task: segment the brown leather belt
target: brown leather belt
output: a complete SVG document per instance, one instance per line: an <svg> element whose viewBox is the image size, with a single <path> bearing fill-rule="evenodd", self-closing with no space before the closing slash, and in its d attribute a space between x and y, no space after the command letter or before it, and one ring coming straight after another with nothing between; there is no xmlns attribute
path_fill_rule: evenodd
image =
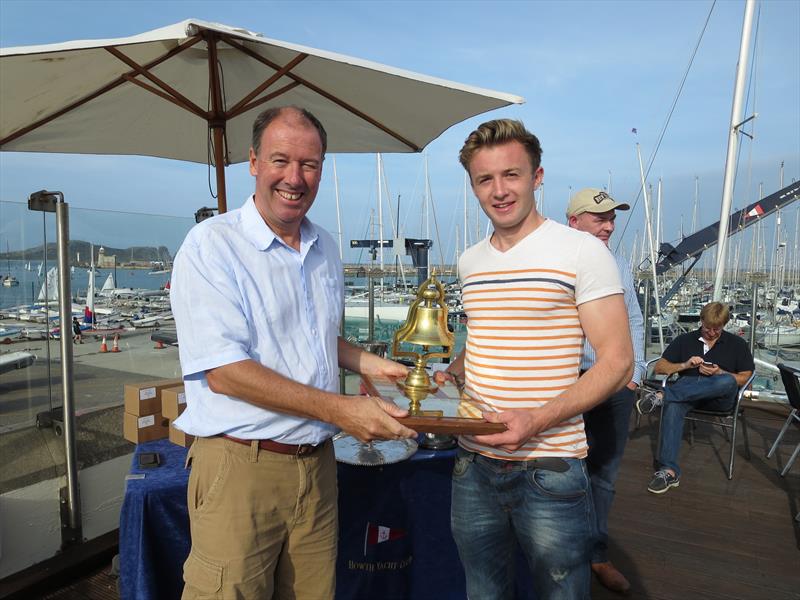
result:
<svg viewBox="0 0 800 600"><path fill-rule="evenodd" d="M293 455L299 457L307 456L312 454L322 445L303 444L297 445L281 443L273 440L263 439L258 441L259 448L268 451L288 455ZM226 434L222 434L223 437L231 441L250 446L253 440L241 439Z"/></svg>

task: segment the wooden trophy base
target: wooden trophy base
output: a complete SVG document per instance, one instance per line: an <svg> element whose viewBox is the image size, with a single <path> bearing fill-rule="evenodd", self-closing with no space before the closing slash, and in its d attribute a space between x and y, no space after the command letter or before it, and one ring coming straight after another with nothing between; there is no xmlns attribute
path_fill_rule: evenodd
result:
<svg viewBox="0 0 800 600"><path fill-rule="evenodd" d="M416 414L396 419L402 424L420 433L459 435L465 434L476 435L498 433L506 431L505 425L498 423L491 423L481 418L469 418L449 415L456 414L461 398L460 394L455 386L451 384L444 384L428 397L422 400L423 409ZM367 395L378 397L392 401L401 406L406 398L399 389L396 380L387 378L383 379L362 376L362 382L363 388ZM438 410L425 410L426 403L435 405Z"/></svg>

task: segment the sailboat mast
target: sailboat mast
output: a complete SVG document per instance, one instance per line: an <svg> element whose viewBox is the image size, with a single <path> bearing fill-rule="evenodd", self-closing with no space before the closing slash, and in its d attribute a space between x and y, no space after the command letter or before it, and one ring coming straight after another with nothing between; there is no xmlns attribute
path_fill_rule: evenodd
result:
<svg viewBox="0 0 800 600"><path fill-rule="evenodd" d="M656 228L656 251L660 248L663 241L662 209L662 179L659 178L657 186L657 205Z"/></svg>
<svg viewBox="0 0 800 600"><path fill-rule="evenodd" d="M653 281L653 288L656 307L656 318L658 323L659 341L660 351L663 352L664 348L664 339L661 320L661 313L660 298L657 274L656 269L656 261L650 211L650 202L648 197L647 188L641 156L639 143L636 143L636 149L639 162L642 191L644 196L645 216L651 270ZM649 323L645 323L645 328L649 327Z"/></svg>
<svg viewBox="0 0 800 600"><path fill-rule="evenodd" d="M540 186L540 204L541 210L540 208L539 212L544 218L545 214L545 191L544 182L542 182Z"/></svg>
<svg viewBox="0 0 800 600"><path fill-rule="evenodd" d="M425 223L426 239L431 239L430 232L429 207L430 191L430 187L428 167L428 156L426 152L424 156L424 174L425 182L424 215Z"/></svg>
<svg viewBox="0 0 800 600"><path fill-rule="evenodd" d="M480 234L480 223L479 221L481 211L479 203L476 207L475 216L475 238L476 243L481 239ZM468 179L466 171L465 170L464 177L464 184L467 188Z"/></svg>
<svg viewBox="0 0 800 600"><path fill-rule="evenodd" d="M340 205L340 200L339 185L337 173L336 160L335 155L333 158L333 171L335 194L338 236L340 260L343 260L343 235L341 222Z"/></svg>
<svg viewBox="0 0 800 600"><path fill-rule="evenodd" d="M467 192L466 179L464 180L463 199L463 212L464 210L463 227L464 234L463 243L463 251L465 252L467 248L468 244L468 215L467 196Z"/></svg>
<svg viewBox="0 0 800 600"><path fill-rule="evenodd" d="M378 215L378 230L379 252L379 265L381 273L381 292L382 294L384 284L383 277L384 264L383 245L383 228L382 195L381 175L382 173L382 161L381 154L377 153L377 185Z"/></svg>
<svg viewBox="0 0 800 600"><path fill-rule="evenodd" d="M736 168L736 159L738 144L738 130L742 122L746 81L746 75L755 6L755 0L746 0L739 56L737 66L729 131L728 144L723 186L723 190L717 248L715 279L714 283L713 300L721 300L723 274L725 267L725 259L731 207Z"/></svg>
<svg viewBox="0 0 800 600"><path fill-rule="evenodd" d="M796 218L794 235L792 259L790 263L790 281L792 286L796 286L797 284L798 251L798 231L800 231L800 211L796 211Z"/></svg>
<svg viewBox="0 0 800 600"><path fill-rule="evenodd" d="M454 258L456 266L456 279L460 279L460 275L458 267L459 249L459 232L456 227L455 236L456 234L455 247L455 256Z"/></svg>
<svg viewBox="0 0 800 600"><path fill-rule="evenodd" d="M780 209L778 209L776 215L775 226L773 236L773 240L775 244L775 252L771 254L770 281L773 286L777 286L778 272L778 251L780 243L780 235L781 213Z"/></svg>

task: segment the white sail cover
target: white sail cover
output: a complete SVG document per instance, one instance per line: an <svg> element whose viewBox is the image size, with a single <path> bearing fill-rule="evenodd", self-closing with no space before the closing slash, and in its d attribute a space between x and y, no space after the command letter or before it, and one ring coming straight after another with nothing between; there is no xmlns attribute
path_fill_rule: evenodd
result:
<svg viewBox="0 0 800 600"><path fill-rule="evenodd" d="M93 264L88 273L89 275L86 300L86 305L93 314L94 312L95 280L95 272Z"/></svg>
<svg viewBox="0 0 800 600"><path fill-rule="evenodd" d="M94 307L95 285L95 281L96 273L94 259L94 247L92 243L90 246L90 263L89 276L87 290L87 299L86 297L87 306L91 312L93 321L94 321Z"/></svg>
<svg viewBox="0 0 800 600"><path fill-rule="evenodd" d="M58 271L57 267L51 267L46 274L45 281L40 290L37 300L42 302L51 301L58 301L59 297L58 288Z"/></svg>
<svg viewBox="0 0 800 600"><path fill-rule="evenodd" d="M112 273L109 273L102 287L102 291L107 291L115 289L114 281Z"/></svg>

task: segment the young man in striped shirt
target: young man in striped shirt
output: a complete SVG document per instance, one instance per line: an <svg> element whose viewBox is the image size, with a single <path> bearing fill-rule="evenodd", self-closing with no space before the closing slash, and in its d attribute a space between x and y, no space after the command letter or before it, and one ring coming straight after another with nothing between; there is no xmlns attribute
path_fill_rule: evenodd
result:
<svg viewBox="0 0 800 600"><path fill-rule="evenodd" d="M466 251L459 261L465 310L469 319L466 349L437 379L465 380L465 393L489 421L506 425L505 433L461 437L453 478L451 527L466 574L468 596L477 599L509 598L513 595L514 538L518 541L531 567L537 597L553 600L590 597L589 557L596 530L585 458L588 449L581 415L631 381L633 358L621 283L615 262L605 245L594 237L545 219L536 210L534 193L543 180L540 141L519 122L506 119L486 122L468 136L459 158L469 175L472 189L495 228L491 236ZM583 343L586 336L597 354L596 364L578 380Z"/></svg>
<svg viewBox="0 0 800 600"><path fill-rule="evenodd" d="M615 491L615 483L628 437L629 423L635 397L635 390L640 385L645 371L644 348L644 325L630 267L622 257L614 255L623 286L629 326L634 352L634 372L631 381L604 401L583 415L589 447L587 465L591 481L598 535L591 557L591 569L602 585L616 593L627 594L631 586L626 578L610 561L608 555L608 518ZM587 187L573 195L567 208L566 217L570 227L593 235L607 246L614 231L617 210L629 210L629 204L618 203L604 191ZM586 341L580 371L588 371L595 362L594 348Z"/></svg>

